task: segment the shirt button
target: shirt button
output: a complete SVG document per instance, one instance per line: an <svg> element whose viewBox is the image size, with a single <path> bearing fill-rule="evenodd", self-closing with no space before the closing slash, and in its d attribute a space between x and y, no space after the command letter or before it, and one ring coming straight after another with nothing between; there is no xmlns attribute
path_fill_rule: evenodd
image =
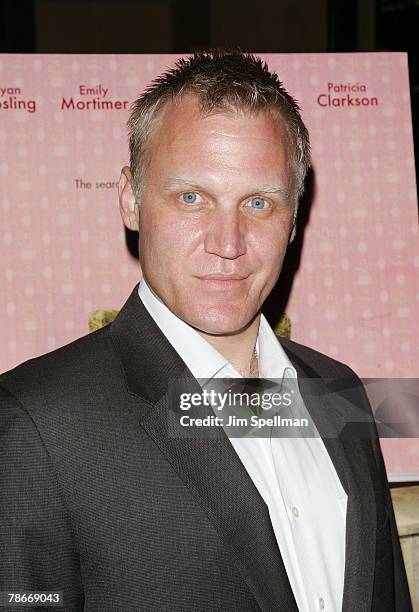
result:
<svg viewBox="0 0 419 612"><path fill-rule="evenodd" d="M320 598L319 601L319 606L321 610L324 610L325 608L325 602L323 598Z"/></svg>
<svg viewBox="0 0 419 612"><path fill-rule="evenodd" d="M298 508L294 506L293 508L292 506L292 513L294 517L294 518L298 518L299 517L299 513Z"/></svg>

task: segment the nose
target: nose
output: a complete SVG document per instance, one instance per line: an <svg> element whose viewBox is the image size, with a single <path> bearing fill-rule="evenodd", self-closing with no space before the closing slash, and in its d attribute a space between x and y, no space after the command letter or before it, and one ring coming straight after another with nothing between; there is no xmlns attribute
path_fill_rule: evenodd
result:
<svg viewBox="0 0 419 612"><path fill-rule="evenodd" d="M216 255L226 259L235 259L246 253L245 225L245 221L239 210L229 210L221 209L214 212L206 231L204 246L207 253Z"/></svg>

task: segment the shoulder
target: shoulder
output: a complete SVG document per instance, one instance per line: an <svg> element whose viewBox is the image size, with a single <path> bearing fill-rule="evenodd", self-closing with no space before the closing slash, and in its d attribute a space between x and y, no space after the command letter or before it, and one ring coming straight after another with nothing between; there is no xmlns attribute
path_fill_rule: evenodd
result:
<svg viewBox="0 0 419 612"><path fill-rule="evenodd" d="M310 347L284 338L277 338L285 351L295 355L302 361L306 362L308 366L318 369L320 375L324 369L326 375L330 375L331 370L340 372L345 371L354 373L349 366Z"/></svg>
<svg viewBox="0 0 419 612"><path fill-rule="evenodd" d="M26 361L5 372L0 375L0 383L23 377L29 378L34 375L35 371L47 370L65 367L76 366L80 364L80 360L86 360L95 355L95 353L102 352L107 342L109 334L109 328L105 327L96 331L88 333L63 346L44 354Z"/></svg>
<svg viewBox="0 0 419 612"><path fill-rule="evenodd" d="M68 396L81 397L85 393L91 393L100 383L110 369L115 369L115 355L112 349L112 340L107 326L79 338L66 345L38 357L28 360L8 371L0 375L0 386L22 403L33 406L44 404L47 396L60 397Z"/></svg>
<svg viewBox="0 0 419 612"><path fill-rule="evenodd" d="M370 429L370 434L374 439L378 436L375 428L372 424L373 420L373 412L362 381L354 370L346 364L330 357L310 347L282 338L277 338L289 357L295 363L300 364L307 373L308 377L321 378L323 383L330 393L337 394L357 408L368 414L367 424Z"/></svg>
<svg viewBox="0 0 419 612"><path fill-rule="evenodd" d="M302 364L316 371L319 376L327 378L337 377L354 378L359 380L357 374L346 364L316 350L310 347L282 337L278 337L278 341L289 356L293 356L300 360Z"/></svg>

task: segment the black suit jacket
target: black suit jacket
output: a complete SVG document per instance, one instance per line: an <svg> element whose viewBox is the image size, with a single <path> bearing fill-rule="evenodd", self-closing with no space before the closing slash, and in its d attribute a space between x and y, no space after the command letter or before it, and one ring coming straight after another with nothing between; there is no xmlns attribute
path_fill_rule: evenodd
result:
<svg viewBox="0 0 419 612"><path fill-rule="evenodd" d="M184 439L167 434L168 380L184 377L199 390L198 383L142 305L136 287L113 323L43 357L33 359L2 375L0 381L1 409L0 590L64 590L64 610L115 611L293 611L297 609L265 504L221 428L216 439ZM370 437L336 436L357 411L369 415L371 410L359 380L348 367L297 343L279 340L300 375L310 377L301 390L311 416L325 436L324 442L348 496L345 571L343 606L344 612L391 611L409 612L411 606L383 462L373 423L368 425ZM332 395L325 378L346 379Z"/></svg>

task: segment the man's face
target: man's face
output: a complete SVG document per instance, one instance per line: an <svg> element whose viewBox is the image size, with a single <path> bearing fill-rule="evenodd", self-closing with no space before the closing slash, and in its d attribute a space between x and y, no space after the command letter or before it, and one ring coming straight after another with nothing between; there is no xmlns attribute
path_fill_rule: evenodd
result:
<svg viewBox="0 0 419 612"><path fill-rule="evenodd" d="M140 261L144 277L154 294L176 315L192 326L206 333L227 334L239 332L253 320L276 282L281 269L291 230L294 210L292 200L287 194L290 181L286 138L282 122L267 112L255 114L221 111L205 117L200 114L197 99L186 95L178 105L171 105L150 141L149 161L143 186L139 217L139 237Z"/></svg>

